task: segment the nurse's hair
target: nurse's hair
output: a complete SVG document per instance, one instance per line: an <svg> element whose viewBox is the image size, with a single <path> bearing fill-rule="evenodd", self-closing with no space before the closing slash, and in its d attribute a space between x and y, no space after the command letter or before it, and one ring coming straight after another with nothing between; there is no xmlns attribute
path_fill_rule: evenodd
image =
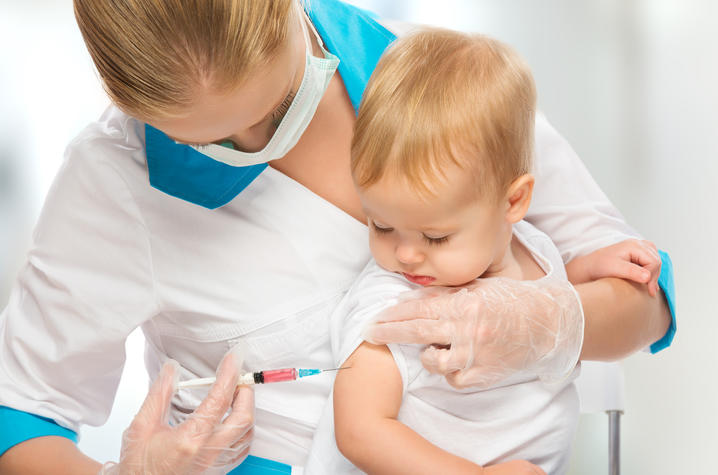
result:
<svg viewBox="0 0 718 475"><path fill-rule="evenodd" d="M268 64L285 43L291 19L297 10L291 7L299 0L74 0L74 10L78 25L105 89L113 102L127 113L145 120L176 117L194 103L199 89L208 86L218 93L228 92L239 85L256 68Z"/></svg>
<svg viewBox="0 0 718 475"><path fill-rule="evenodd" d="M360 106L351 149L351 168L355 183L361 188L369 187L387 175L404 180L425 197L436 196L436 185L447 182L442 170L451 163L472 174L477 195L499 200L516 178L531 171L532 161L536 95L534 82L529 68L516 52L506 45L482 35L432 28L424 28L396 41L380 60L367 86Z"/></svg>

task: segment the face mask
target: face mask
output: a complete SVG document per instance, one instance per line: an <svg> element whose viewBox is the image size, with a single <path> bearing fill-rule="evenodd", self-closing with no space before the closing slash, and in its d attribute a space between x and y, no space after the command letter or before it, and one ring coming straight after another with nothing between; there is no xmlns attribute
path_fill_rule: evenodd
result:
<svg viewBox="0 0 718 475"><path fill-rule="evenodd" d="M313 26L310 26L322 50L324 58L313 57L311 43L302 11L302 24L306 45L306 63L303 79L291 104L272 137L266 146L261 151L250 153L235 150L230 146L211 144L207 145L191 146L197 151L217 161L233 166L241 167L264 163L284 157L296 144L310 122L323 95L339 63L339 59L324 48L323 43Z"/></svg>

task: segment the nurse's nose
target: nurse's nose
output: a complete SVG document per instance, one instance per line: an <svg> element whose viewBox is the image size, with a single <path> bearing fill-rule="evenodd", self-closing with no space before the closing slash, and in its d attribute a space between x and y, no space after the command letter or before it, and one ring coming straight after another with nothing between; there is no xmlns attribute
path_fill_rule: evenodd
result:
<svg viewBox="0 0 718 475"><path fill-rule="evenodd" d="M401 264L409 266L419 264L424 261L424 254L414 244L407 242L402 242L397 245L395 249L395 257Z"/></svg>
<svg viewBox="0 0 718 475"><path fill-rule="evenodd" d="M270 121L256 126L249 130L241 132L241 135L235 136L233 141L237 149L244 152L251 153L260 151L266 147L276 130Z"/></svg>

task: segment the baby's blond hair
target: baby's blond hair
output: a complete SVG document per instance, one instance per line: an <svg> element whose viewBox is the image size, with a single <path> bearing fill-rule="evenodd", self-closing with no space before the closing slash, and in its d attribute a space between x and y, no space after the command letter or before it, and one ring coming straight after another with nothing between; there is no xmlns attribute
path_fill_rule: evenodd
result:
<svg viewBox="0 0 718 475"><path fill-rule="evenodd" d="M86 44L106 91L114 103L126 112L144 120L176 117L195 103L200 88L209 87L216 93L227 92L240 85L251 71L269 63L288 37L288 23L297 9L291 8L296 0L74 0L75 16Z"/></svg>
<svg viewBox="0 0 718 475"><path fill-rule="evenodd" d="M366 88L357 118L351 151L351 169L356 184L362 188L370 187L387 174L404 179L421 194L434 196L436 183L446 180L441 168L452 163L473 174L477 195L498 198L516 177L531 171L536 94L533 79L528 66L510 47L486 36L433 28L426 28L399 39L380 60Z"/></svg>

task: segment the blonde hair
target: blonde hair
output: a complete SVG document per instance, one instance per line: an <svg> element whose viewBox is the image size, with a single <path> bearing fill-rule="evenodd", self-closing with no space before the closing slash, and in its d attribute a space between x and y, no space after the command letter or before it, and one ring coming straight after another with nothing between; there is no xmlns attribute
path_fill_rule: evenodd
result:
<svg viewBox="0 0 718 475"><path fill-rule="evenodd" d="M356 185L364 188L376 183L387 173L404 179L423 195L434 196L436 183L446 179L441 169L449 162L472 173L478 195L498 198L514 179L531 171L536 94L534 83L528 66L510 47L485 36L432 28L421 30L398 40L381 58L366 88L357 118L351 151L351 169Z"/></svg>
<svg viewBox="0 0 718 475"><path fill-rule="evenodd" d="M74 9L77 22L105 89L113 102L127 113L143 119L176 117L193 104L201 87L211 87L214 92L226 92L240 85L249 72L270 62L274 55L285 43L295 0L74 0Z"/></svg>

